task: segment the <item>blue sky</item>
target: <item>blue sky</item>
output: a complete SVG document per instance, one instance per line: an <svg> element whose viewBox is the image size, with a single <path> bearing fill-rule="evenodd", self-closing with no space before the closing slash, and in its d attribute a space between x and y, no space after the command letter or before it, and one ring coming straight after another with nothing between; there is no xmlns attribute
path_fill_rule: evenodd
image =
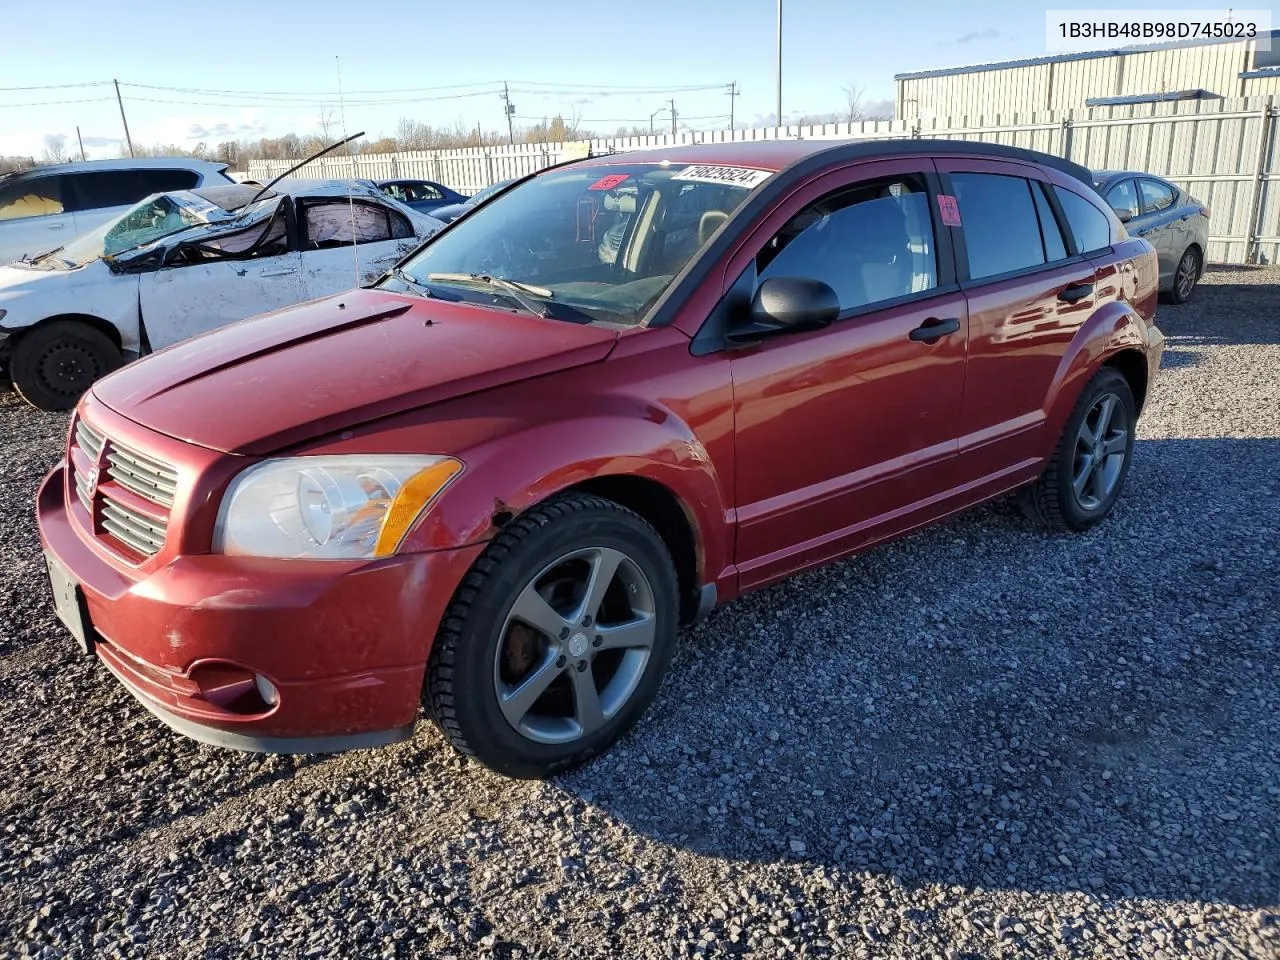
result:
<svg viewBox="0 0 1280 960"><path fill-rule="evenodd" d="M505 125L494 82L510 81L519 118L579 112L583 127L609 134L620 125L642 124L672 96L689 128L727 127L729 82L739 82L738 123L773 118L776 0L646 0L638 4L496 0L472 3L225 0L193 4L62 0L52 21L48 4L14 3L4 13L5 51L0 64L0 154L40 155L46 134L64 135L73 147L78 123L90 156L117 156L121 122L111 86L17 89L120 79L134 141L188 144L316 130L321 104L336 101L335 57L340 55L348 131L392 135L401 115L440 125L481 122L487 132ZM998 0L989 2L841 3L834 0L784 0L784 116L841 109L846 85L860 85L867 100L891 99L895 72L1045 54L1044 5ZM655 88L705 86L717 89L659 93ZM1128 0L1126 7L1171 6ZM656 92L636 93L620 87L649 87ZM654 121L670 129L665 112ZM196 90L245 91L210 95Z"/></svg>

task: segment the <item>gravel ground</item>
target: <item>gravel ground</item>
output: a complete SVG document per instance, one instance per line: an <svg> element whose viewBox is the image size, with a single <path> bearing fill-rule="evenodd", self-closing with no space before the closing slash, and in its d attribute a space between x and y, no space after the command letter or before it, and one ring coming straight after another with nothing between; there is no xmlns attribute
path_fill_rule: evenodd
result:
<svg viewBox="0 0 1280 960"><path fill-rule="evenodd" d="M34 412L0 395L0 730L0 956L656 957L694 955L886 957L1280 957L1280 271L1213 270L1192 305L1160 310L1170 349L1142 425L1127 492L1112 520L1085 536L1052 536L1030 527L1007 499L896 544L738 601L687 634L657 703L633 735L590 767L549 783L506 782L453 755L429 725L398 747L332 757L256 757L200 746L167 732L98 666L80 659L51 614L32 516L33 489L60 449L66 418Z"/></svg>

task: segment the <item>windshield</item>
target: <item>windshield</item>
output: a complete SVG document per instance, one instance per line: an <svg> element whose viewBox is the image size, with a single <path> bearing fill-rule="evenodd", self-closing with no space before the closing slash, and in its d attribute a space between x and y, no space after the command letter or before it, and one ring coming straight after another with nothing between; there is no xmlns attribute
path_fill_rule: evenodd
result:
<svg viewBox="0 0 1280 960"><path fill-rule="evenodd" d="M77 267L102 257L111 257L150 243L168 235L205 222L191 207L168 195L160 194L145 199L118 217L82 236L49 255L50 260Z"/></svg>
<svg viewBox="0 0 1280 960"><path fill-rule="evenodd" d="M498 284L467 281L491 277L519 285L523 296L536 298L546 316L580 322L639 323L676 276L769 172L717 166L654 163L564 168L540 175L502 194L458 222L403 265L400 274L441 298L508 305L514 296ZM389 278L382 283L393 287L402 280Z"/></svg>

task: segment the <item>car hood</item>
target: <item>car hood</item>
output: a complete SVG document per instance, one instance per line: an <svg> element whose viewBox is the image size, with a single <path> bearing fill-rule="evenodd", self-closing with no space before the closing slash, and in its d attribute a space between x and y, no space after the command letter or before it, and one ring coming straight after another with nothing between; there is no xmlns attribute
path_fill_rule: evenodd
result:
<svg viewBox="0 0 1280 960"><path fill-rule="evenodd" d="M449 303L378 290L353 290L224 327L174 345L117 371L93 386L95 398L127 418L172 437L224 452L259 456L379 418L470 393L604 359L617 339L616 331L463 304Z"/></svg>

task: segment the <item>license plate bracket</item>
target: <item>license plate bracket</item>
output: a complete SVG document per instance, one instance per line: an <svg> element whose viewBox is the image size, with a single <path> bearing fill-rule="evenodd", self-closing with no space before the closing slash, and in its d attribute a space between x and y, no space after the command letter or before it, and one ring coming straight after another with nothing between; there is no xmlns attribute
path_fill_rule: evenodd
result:
<svg viewBox="0 0 1280 960"><path fill-rule="evenodd" d="M69 572L56 558L46 552L45 559L56 613L59 619L74 637L83 653L87 655L93 655L93 636L82 589Z"/></svg>

